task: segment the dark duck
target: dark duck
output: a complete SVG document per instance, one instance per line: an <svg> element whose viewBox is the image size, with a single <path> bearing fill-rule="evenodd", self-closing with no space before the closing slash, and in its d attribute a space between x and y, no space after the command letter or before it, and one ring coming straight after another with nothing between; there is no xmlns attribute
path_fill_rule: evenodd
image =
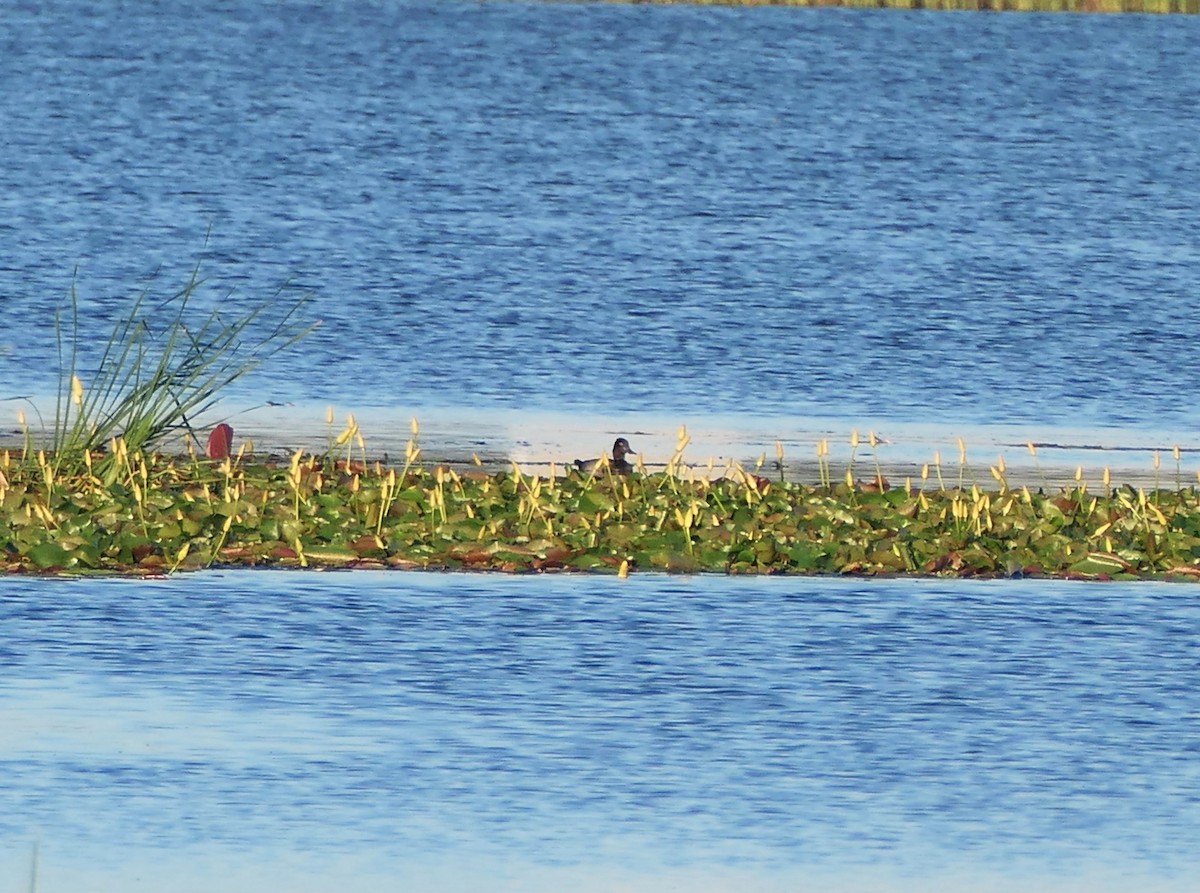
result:
<svg viewBox="0 0 1200 893"><path fill-rule="evenodd" d="M574 464L580 472L591 472L603 463L607 462L609 468L614 472L620 474L628 474L633 470L633 466L626 459L626 455L636 455L625 438L621 437L616 439L613 445L611 458L601 458L585 460L577 459Z"/></svg>

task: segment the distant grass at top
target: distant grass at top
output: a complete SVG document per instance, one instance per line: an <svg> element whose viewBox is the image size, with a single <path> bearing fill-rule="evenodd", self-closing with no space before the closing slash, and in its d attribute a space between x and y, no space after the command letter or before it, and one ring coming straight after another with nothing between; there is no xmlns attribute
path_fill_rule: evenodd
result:
<svg viewBox="0 0 1200 893"><path fill-rule="evenodd" d="M1164 14L1177 13L1200 14L1200 0L613 0L613 2L642 3L685 3L693 5L768 6L835 6L869 8L1005 11L1148 13Z"/></svg>

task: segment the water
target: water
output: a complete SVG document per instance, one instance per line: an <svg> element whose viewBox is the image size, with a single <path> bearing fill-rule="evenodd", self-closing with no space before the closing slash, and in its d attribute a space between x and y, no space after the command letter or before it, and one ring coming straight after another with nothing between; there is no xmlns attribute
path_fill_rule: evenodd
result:
<svg viewBox="0 0 1200 893"><path fill-rule="evenodd" d="M2 303L18 326L1 339L0 380L6 393L46 392L55 360L50 315L78 267L78 287L98 332L158 267L158 294L180 284L198 257L215 285L210 297L259 298L286 280L317 293L313 311L326 325L303 349L230 393L233 398L392 407L403 420L414 409L496 410L567 415L771 418L779 428L808 417L1041 428L1068 425L1164 430L1183 440L1195 423L1187 396L1200 371L1198 347L1200 158L1194 97L1200 88L1200 21L1192 17L938 14L848 10L679 8L569 3L167 1L151 4L9 4L0 41Z"/></svg>
<svg viewBox="0 0 1200 893"><path fill-rule="evenodd" d="M1200 603L1190 585L796 579L510 577L381 573L216 572L152 582L5 580L0 598L4 665L0 831L10 888L25 871L23 841L41 837L41 890L210 889L214 869L229 877L222 889L377 889L482 889L549 889L568 877L572 888L652 890L666 878L707 878L704 888L807 889L836 881L853 889L927 889L931 879L957 878L984 889L1068 889L1087 878L1090 889L1185 889L1200 864L1193 845L1200 830L1200 701L1195 684Z"/></svg>

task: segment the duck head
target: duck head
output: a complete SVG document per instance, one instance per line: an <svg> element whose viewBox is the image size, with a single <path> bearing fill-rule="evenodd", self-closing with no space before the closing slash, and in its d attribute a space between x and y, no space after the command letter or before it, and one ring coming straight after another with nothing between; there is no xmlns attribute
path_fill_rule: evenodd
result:
<svg viewBox="0 0 1200 893"><path fill-rule="evenodd" d="M636 451L632 450L629 443L626 438L622 437L616 439L613 445L612 452L612 459L617 462L623 462L625 455L636 455Z"/></svg>

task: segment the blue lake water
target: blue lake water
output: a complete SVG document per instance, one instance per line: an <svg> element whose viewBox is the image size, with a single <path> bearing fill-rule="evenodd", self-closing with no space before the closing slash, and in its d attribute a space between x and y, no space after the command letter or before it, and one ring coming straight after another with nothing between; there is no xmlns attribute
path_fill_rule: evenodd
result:
<svg viewBox="0 0 1200 893"><path fill-rule="evenodd" d="M963 424L1086 425L1185 430L1195 427L1189 395L1200 372L1200 230L1199 21L1195 17L941 14L888 11L702 8L534 2L166 0L151 4L10 4L0 43L0 298L11 327L0 339L0 391L44 393L55 361L51 314L73 277L96 332L160 269L154 292L166 296L200 259L217 296L258 299L286 281L316 293L312 313L326 324L303 348L232 392L232 397L411 408L497 408L534 411L859 418Z"/></svg>
<svg viewBox="0 0 1200 893"><path fill-rule="evenodd" d="M0 849L4 886L16 890L28 870L30 840L39 839L39 890L433 890L882 889L1190 890L1200 864L1200 705L1197 589L1188 585L802 579L513 577L388 573L213 572L161 581L2 581L3 678L0 688Z"/></svg>
<svg viewBox="0 0 1200 893"><path fill-rule="evenodd" d="M1060 428L1106 429L1117 442L1195 446L1191 390L1200 373L1200 138L1200 19L1177 17L960 14L431 0L171 0L143 3L7 3L0 36L0 398L51 391L57 362L52 317L75 277L89 341L98 341L141 288L167 297L200 261L209 281L200 304L253 302L280 287L312 292L317 334L229 392L232 402L374 407L406 436L409 413L448 419L466 448L521 445L532 455L571 428L584 440L650 417L761 432L879 426L1010 426L1015 442ZM1196 596L1187 586L721 579L516 579L467 576L211 573L153 582L0 580L0 888L25 889L37 840L38 891L687 890L1185 890L1200 867ZM652 459L670 454L674 427L639 428Z"/></svg>

